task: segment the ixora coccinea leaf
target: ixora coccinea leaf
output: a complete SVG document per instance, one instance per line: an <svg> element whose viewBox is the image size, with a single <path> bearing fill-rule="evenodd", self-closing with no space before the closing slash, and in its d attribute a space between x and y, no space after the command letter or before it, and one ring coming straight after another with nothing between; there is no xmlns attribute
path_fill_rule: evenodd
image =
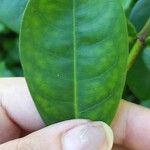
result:
<svg viewBox="0 0 150 150"><path fill-rule="evenodd" d="M27 81L30 91L39 112L47 125L64 120L75 118L87 118L93 120L102 120L108 123L110 123L116 111L119 101L121 97L124 85L126 73L126 68L128 52L128 42L125 16L120 3L116 0L62 0L30 0L28 4L24 15L21 32L20 41L20 47L21 59L25 77Z"/></svg>

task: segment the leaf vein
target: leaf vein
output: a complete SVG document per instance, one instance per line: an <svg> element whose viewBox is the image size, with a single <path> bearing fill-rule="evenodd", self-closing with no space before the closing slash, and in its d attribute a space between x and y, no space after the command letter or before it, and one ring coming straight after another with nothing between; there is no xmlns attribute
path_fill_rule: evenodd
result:
<svg viewBox="0 0 150 150"><path fill-rule="evenodd" d="M75 0L73 0L73 61L74 59L73 63L73 67L74 81L74 98L75 112L75 117L76 119L78 115L78 111L77 96L77 65L76 58L77 60L76 51L76 21L75 16L76 18L75 14L76 4Z"/></svg>

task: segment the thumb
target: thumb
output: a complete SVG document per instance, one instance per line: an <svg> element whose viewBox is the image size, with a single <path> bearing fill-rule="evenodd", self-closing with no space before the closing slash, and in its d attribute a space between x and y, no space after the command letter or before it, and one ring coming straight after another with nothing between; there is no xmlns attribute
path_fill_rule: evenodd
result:
<svg viewBox="0 0 150 150"><path fill-rule="evenodd" d="M72 120L59 123L50 126L35 132L25 137L15 140L9 142L4 144L0 145L0 149L10 150L30 150L28 149L37 150L42 150L40 149L49 150L49 149L56 150L107 150L111 150L113 142L113 135L111 130L109 126L102 122L91 122L86 120L82 120L81 119L77 120Z"/></svg>
<svg viewBox="0 0 150 150"><path fill-rule="evenodd" d="M110 127L104 123L102 122L90 122L76 127L70 130L63 135L62 142L63 146L63 150L111 150L113 142L113 135Z"/></svg>

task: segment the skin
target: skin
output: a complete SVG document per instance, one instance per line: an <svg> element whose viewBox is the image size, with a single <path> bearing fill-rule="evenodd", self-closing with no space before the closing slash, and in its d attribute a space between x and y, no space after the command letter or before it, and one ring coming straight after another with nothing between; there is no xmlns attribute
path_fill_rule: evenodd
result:
<svg viewBox="0 0 150 150"><path fill-rule="evenodd" d="M0 78L0 144L0 150L27 150L31 149L34 150L43 149L47 150L51 149L60 150L63 148L62 143L65 143L66 138L73 133L77 134L80 128L87 127L89 133L99 130L102 134L103 130L99 128L99 122L92 122L88 120L79 119L66 121L59 123L46 127L45 126L38 112L37 111L29 92L24 78ZM150 146L150 110L141 106L122 100L119 107L118 111L111 125L113 131L114 137L114 150L122 150L126 149L137 150L141 150L143 149L148 150ZM105 140L101 145L101 149L106 149L102 146L104 146ZM73 139L78 145L78 140L71 138L68 140ZM107 140L111 138L107 137ZM111 133L110 129L108 132Z"/></svg>

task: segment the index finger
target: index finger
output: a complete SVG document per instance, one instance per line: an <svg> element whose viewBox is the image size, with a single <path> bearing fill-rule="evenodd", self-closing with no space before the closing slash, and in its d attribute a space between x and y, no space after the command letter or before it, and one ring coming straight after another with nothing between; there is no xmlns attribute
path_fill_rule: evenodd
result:
<svg viewBox="0 0 150 150"><path fill-rule="evenodd" d="M115 145L116 144L121 145L133 150L141 150L145 149L146 150L150 149L150 109L125 101L121 101L118 111L115 118L114 119L112 125L111 125L114 132Z"/></svg>
<svg viewBox="0 0 150 150"><path fill-rule="evenodd" d="M34 131L44 127L44 124L36 108L29 91L26 83L25 79L21 77L17 78L13 77L15 78L0 78L0 105L5 111L10 119L16 123L17 123L18 126L25 130L30 131Z"/></svg>

